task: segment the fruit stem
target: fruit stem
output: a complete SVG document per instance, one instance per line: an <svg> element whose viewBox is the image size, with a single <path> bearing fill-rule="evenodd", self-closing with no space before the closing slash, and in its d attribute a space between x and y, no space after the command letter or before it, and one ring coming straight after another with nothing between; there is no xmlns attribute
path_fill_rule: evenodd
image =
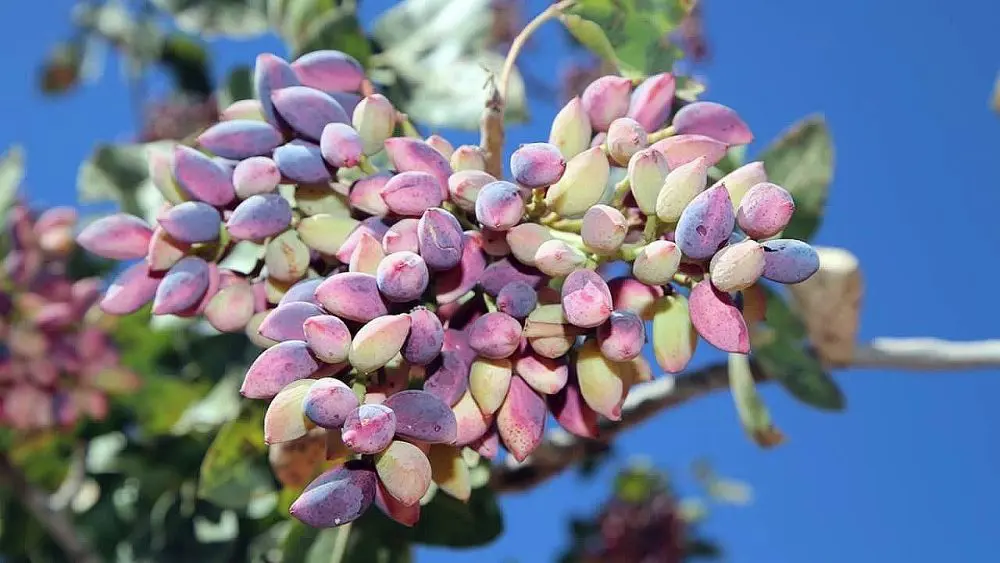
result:
<svg viewBox="0 0 1000 563"><path fill-rule="evenodd" d="M371 164L371 163L367 156L363 155L362 156L358 164L359 169L365 174L369 175L373 175L378 173L378 168Z"/></svg>
<svg viewBox="0 0 1000 563"><path fill-rule="evenodd" d="M555 238L566 242L582 251L585 249L585 245L581 236L577 234L560 230L550 226L549 231L551 235Z"/></svg>
<svg viewBox="0 0 1000 563"><path fill-rule="evenodd" d="M693 277L687 274L679 273L673 276L674 281L682 286L689 287L693 285L695 281Z"/></svg>
<svg viewBox="0 0 1000 563"><path fill-rule="evenodd" d="M625 244L620 247L618 253L619 258L627 262L633 262L641 251L646 247L646 243L635 243L631 244Z"/></svg>
<svg viewBox="0 0 1000 563"><path fill-rule="evenodd" d="M672 125L655 132L649 134L647 138L650 145L658 141L674 135L675 133L674 127Z"/></svg>
<svg viewBox="0 0 1000 563"><path fill-rule="evenodd" d="M483 301L489 313L490 312L497 312L498 310L494 298L484 292L482 296Z"/></svg>
<svg viewBox="0 0 1000 563"><path fill-rule="evenodd" d="M657 215L649 215L647 217L643 235L643 240L648 243L656 239L658 234L659 222Z"/></svg>
<svg viewBox="0 0 1000 563"><path fill-rule="evenodd" d="M469 220L465 213L452 202L448 201L442 202L442 207L458 219L463 228L470 230L479 230L478 226Z"/></svg>
<svg viewBox="0 0 1000 563"><path fill-rule="evenodd" d="M624 201L630 190L630 180L626 177L616 184L611 202L611 206L618 209L622 208Z"/></svg>
<svg viewBox="0 0 1000 563"><path fill-rule="evenodd" d="M551 229L557 230L569 233L579 233L582 228L582 220L578 219L568 219L559 217L556 213L551 213L542 219L541 218L541 223L547 226Z"/></svg>
<svg viewBox="0 0 1000 563"><path fill-rule="evenodd" d="M537 219L544 216L548 210L544 197L544 190L536 189L532 191L532 198L527 207L529 219Z"/></svg>
<svg viewBox="0 0 1000 563"><path fill-rule="evenodd" d="M421 138L420 133L411 121L406 113L397 113L397 121L402 130L403 134L407 137L416 138Z"/></svg>

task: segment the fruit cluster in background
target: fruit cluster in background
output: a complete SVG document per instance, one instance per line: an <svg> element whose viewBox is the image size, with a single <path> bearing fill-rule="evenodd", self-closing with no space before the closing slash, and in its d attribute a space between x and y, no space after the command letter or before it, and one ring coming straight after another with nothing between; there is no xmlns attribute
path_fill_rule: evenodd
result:
<svg viewBox="0 0 1000 563"><path fill-rule="evenodd" d="M77 220L76 212L72 208L56 207L37 214L22 203L15 203L7 212L3 266L0 270L0 334L4 343L0 346L0 424L22 432L35 431L58 427L71 428L81 419L103 419L108 413L108 394L132 391L139 385L138 377L119 364L119 356L109 334L111 320L93 306L101 299L101 281L97 278L73 279L69 272L69 261L75 246L73 236Z"/></svg>
<svg viewBox="0 0 1000 563"><path fill-rule="evenodd" d="M805 242L778 238L795 210L790 194L768 180L761 162L747 163L709 186L707 173L732 147L750 143L752 132L732 109L710 101L679 106L671 73L657 74L638 83L616 76L599 77L555 116L548 141L523 145L512 154L508 175L488 170L487 156L479 146L453 146L441 136L409 137L412 126L371 84L358 61L338 51L314 51L289 62L271 54L258 56L254 77L256 99L237 101L191 145L149 154L150 174L166 201L153 226L128 214L109 215L86 226L77 239L84 248L106 258L135 262L122 271L99 303L104 312L124 316L152 303L152 314L203 318L223 333L243 331L264 350L247 371L241 394L270 402L265 420L265 440L272 444L298 439L317 428L326 430L327 458L341 462L308 484L290 513L314 527L351 523L374 503L396 521L412 526L432 485L463 501L470 496L469 468L478 456L493 459L502 447L523 462L541 442L548 413L573 435L596 437L599 417L616 420L631 386L654 376L642 352L648 342L659 368L674 374L686 368L699 339L731 354L749 354L752 325L764 319L764 282L801 283L820 267L816 252Z"/></svg>

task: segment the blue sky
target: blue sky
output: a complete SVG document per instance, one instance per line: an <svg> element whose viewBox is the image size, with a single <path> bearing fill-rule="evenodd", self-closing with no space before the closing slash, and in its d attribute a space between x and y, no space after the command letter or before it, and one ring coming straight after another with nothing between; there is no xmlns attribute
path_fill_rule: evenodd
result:
<svg viewBox="0 0 1000 563"><path fill-rule="evenodd" d="M752 155L793 121L815 111L826 114L835 140L836 170L826 220L815 242L846 247L862 259L866 288L861 337L934 335L956 340L998 337L996 288L999 236L994 228L1000 196L993 167L1000 152L1000 117L989 112L987 100L1000 64L999 3L985 1L947 4L930 0L809 2L710 0L705 14L714 60L705 69L710 79L708 97L736 108L753 128L759 141L749 148ZM691 459L707 455L721 472L749 482L756 489L753 506L715 508L705 530L723 543L732 563L883 563L887 561L972 563L995 561L1000 517L1000 412L994 405L1000 393L999 371L929 374L868 370L837 374L849 401L846 413L833 415L810 410L773 386L763 392L776 421L790 437L788 445L770 452L759 451L742 435L729 396L723 393L667 413L627 434L619 443L622 454L646 454L658 465L674 471L684 490L694 490L686 468ZM0 94L0 146L21 142L28 152L27 194L39 205L73 202L77 167L99 141L127 140L134 125L127 94L113 66L103 80L64 99L42 99L35 90L35 71L47 48L68 32L70 0L8 3L0 7L0 31L6 80ZM566 516L588 509L606 493L610 469L591 482L568 474L524 495L506 498L507 534L495 544L477 552L420 551L421 561L546 561L559 551L567 538ZM258 50L279 48L274 40L212 45L216 71L238 62L249 63ZM541 33L546 45L524 56L535 75L551 76L564 49L550 27ZM555 105L534 104L534 123L510 131L510 144L543 139ZM378 13L389 2L362 2L366 14ZM532 13L544 2L531 0Z"/></svg>

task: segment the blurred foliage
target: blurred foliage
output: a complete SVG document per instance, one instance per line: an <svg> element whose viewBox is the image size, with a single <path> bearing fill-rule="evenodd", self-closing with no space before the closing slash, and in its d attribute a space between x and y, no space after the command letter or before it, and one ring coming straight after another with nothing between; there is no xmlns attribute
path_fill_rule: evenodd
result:
<svg viewBox="0 0 1000 563"><path fill-rule="evenodd" d="M701 496L680 497L667 473L652 467L644 460L631 460L620 467L615 477L611 495L589 514L573 518L569 523L570 541L558 559L559 563L670 563L691 562L703 559L721 559L723 552L716 542L704 537L698 525L708 517L710 503L743 506L749 502L749 487L738 481L718 476L706 460L699 460L693 464L692 471L703 489Z"/></svg>
<svg viewBox="0 0 1000 563"><path fill-rule="evenodd" d="M70 500L56 511L72 519L80 534L105 560L134 562L229 561L327 563L344 530L313 530L287 517L287 506L297 491L284 487L273 474L262 438L261 410L238 396L240 377L256 351L242 334L221 335L203 323L179 318L153 320L146 309L118 320L115 332L123 363L143 376L142 390L116 400L106 421L81 425L71 434L45 434L26 440L0 434L0 443L31 483L48 493L70 490ZM124 80L141 101L133 143L100 144L78 171L78 193L82 203L114 202L126 212L150 218L163 202L149 175L146 151L187 141L233 101L252 97L250 62L227 69L213 67L206 40L239 41L271 34L281 38L289 58L317 49L338 49L358 58L380 89L421 127L477 130L490 79L499 74L506 47L523 23L515 0L403 0L362 27L354 0L80 0L73 11L74 30L52 49L40 69L37 85L45 95L65 95L103 75L109 49L118 56ZM692 0L582 0L560 20L576 50L564 65L581 85L604 73L617 71L634 78L677 69L688 58L700 61L706 49L697 4ZM343 561L411 562L413 544L471 548L492 542L504 531L504 514L488 486L489 464L483 459L473 471L476 489L466 505L443 493L428 496L418 525L407 529L372 509L352 525ZM698 536L695 524L707 514L704 500L676 498L665 474L637 465L624 470L616 482L615 494L596 516L573 521L573 541L563 561L592 561L601 521L612 513L649 520L649 502L660 499L655 525L630 530L674 545L684 557L719 556L717 545ZM825 123L819 118L809 118L784 134L761 154L772 180L793 192L798 209L787 236L808 239L819 227L832 174L832 147ZM775 292L767 308L768 337L753 356L797 398L823 409L843 409L843 396L809 350L801 322ZM0 551L4 562L45 562L66 560L47 532L6 489L0 492ZM529 94L551 99L557 89L548 77L538 83L515 68L508 91L507 121L529 120ZM12 201L23 176L23 153L15 146L0 160L0 210ZM701 468L698 473L710 499L745 503L746 487ZM81 253L71 261L75 276L109 273L109 264ZM586 475L614 459L610 447L596 445L581 468ZM699 80L679 74L677 98L695 100L705 88ZM716 178L744 163L744 152L735 149L712 171ZM69 468L81 451L86 469L81 480ZM147 84L167 77L170 91L158 94ZM682 534L663 534L662 524L681 525ZM576 96L580 88L564 84L563 91Z"/></svg>

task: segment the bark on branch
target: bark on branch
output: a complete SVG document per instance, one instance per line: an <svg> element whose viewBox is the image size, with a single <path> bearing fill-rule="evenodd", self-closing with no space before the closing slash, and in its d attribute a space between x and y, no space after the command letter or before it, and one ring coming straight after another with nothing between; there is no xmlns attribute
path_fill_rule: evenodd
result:
<svg viewBox="0 0 1000 563"><path fill-rule="evenodd" d="M528 490L566 470L582 460L596 445L610 443L621 433L666 410L721 389L729 389L727 364L722 362L682 376L665 376L634 387L623 405L621 421L601 420L599 441L581 439L560 429L549 432L544 442L521 464L507 456L507 463L496 464L491 475L491 484L495 491L506 493ZM880 338L856 348L852 362L837 367L845 369L856 369L877 367L916 371L937 371L1000 367L1000 339L974 342L955 342L926 338ZM756 381L765 381L770 378L757 366L753 366Z"/></svg>
<svg viewBox="0 0 1000 563"><path fill-rule="evenodd" d="M102 559L92 551L83 538L79 536L73 523L65 510L56 510L51 507L49 495L28 481L24 475L5 454L0 454L0 485L10 490L32 516L36 518L66 555L67 560L76 563L102 563Z"/></svg>

